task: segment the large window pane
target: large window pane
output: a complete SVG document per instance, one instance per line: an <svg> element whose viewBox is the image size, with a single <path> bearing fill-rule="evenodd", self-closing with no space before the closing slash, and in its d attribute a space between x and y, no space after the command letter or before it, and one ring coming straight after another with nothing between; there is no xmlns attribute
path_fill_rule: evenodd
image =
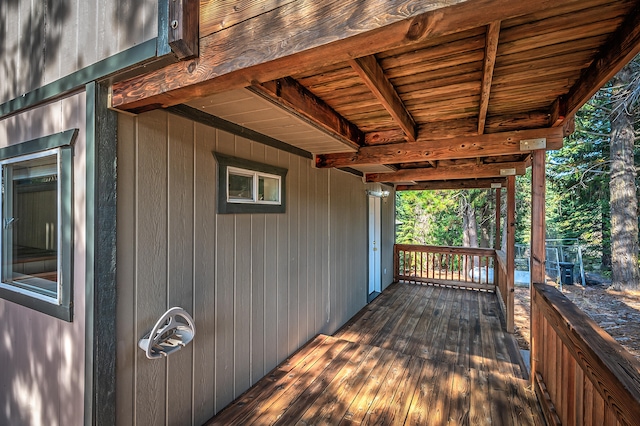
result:
<svg viewBox="0 0 640 426"><path fill-rule="evenodd" d="M8 283L20 288L57 299L58 293L58 175L57 155L48 155L3 165L3 184L4 184L2 225L4 229L2 250L3 254L2 273L3 282Z"/></svg>

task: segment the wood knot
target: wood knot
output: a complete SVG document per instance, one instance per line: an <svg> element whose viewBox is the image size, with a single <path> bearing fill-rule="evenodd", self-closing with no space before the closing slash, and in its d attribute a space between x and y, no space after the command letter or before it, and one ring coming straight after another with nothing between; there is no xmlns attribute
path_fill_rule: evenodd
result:
<svg viewBox="0 0 640 426"><path fill-rule="evenodd" d="M187 70L189 73L193 73L194 72L197 65L196 61L191 61L188 66L187 69Z"/></svg>
<svg viewBox="0 0 640 426"><path fill-rule="evenodd" d="M434 22L438 20L438 19L443 13L436 11L427 14L415 17L411 22L408 30L406 36L407 40L418 40L424 38L431 31L429 31L433 26Z"/></svg>

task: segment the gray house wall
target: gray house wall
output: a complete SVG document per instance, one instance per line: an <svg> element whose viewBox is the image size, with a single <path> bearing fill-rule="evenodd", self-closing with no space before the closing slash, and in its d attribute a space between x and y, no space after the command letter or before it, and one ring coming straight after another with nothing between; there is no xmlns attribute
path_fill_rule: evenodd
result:
<svg viewBox="0 0 640 426"><path fill-rule="evenodd" d="M0 298L0 408L0 425L81 425L83 421L84 392L85 322L85 214L86 136L84 131L85 115L85 94L81 93L8 118L0 119L0 147L6 146L76 128L80 130L74 145L74 243L73 280L75 285L73 297L74 307L74 322L66 322Z"/></svg>
<svg viewBox="0 0 640 426"><path fill-rule="evenodd" d="M366 304L367 290L367 198L361 178L340 171L314 169L309 160L160 111L134 116L119 115L118 167L117 354L117 424L202 424L317 333L333 333ZM217 166L212 151L287 168L287 205L285 214L216 214ZM198 330L192 345L166 359L148 360L136 344L166 309L180 305L193 315ZM390 198L383 216L393 215ZM386 233L390 218L383 218Z"/></svg>
<svg viewBox="0 0 640 426"><path fill-rule="evenodd" d="M0 71L3 77L0 81L0 104L34 90L92 64L157 36L158 0L124 0L82 1L58 0L53 1L35 0L2 0L0 5Z"/></svg>

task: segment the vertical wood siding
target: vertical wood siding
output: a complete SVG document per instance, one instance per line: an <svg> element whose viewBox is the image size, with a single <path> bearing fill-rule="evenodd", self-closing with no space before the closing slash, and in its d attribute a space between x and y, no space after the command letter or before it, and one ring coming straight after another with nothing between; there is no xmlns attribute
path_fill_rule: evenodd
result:
<svg viewBox="0 0 640 426"><path fill-rule="evenodd" d="M66 0L46 1L19 0L15 1L2 0L0 6L0 71L4 77L0 81L0 103L10 100L78 70L157 36L158 0L142 0L70 1Z"/></svg>
<svg viewBox="0 0 640 426"><path fill-rule="evenodd" d="M123 425L202 424L317 333L332 333L366 304L367 250L367 200L361 179L339 171L312 169L310 161L158 110L135 117L119 116L118 187L118 296L117 423ZM217 167L213 151L287 168L287 213L216 215ZM147 360L136 344L166 309L178 305L192 313L198 331L192 345L164 360Z"/></svg>
<svg viewBox="0 0 640 426"><path fill-rule="evenodd" d="M81 93L0 121L0 148L9 145L75 128L80 128L74 147L74 257L73 265L74 293L74 317L71 323L56 319L28 308L0 299L0 377L0 425L81 425L83 421L84 391L85 319L85 223L86 201L85 184L86 179L85 156L85 95Z"/></svg>

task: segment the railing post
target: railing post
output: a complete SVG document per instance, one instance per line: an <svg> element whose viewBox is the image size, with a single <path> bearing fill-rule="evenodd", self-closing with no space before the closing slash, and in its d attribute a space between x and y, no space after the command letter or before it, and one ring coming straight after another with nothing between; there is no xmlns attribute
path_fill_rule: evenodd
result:
<svg viewBox="0 0 640 426"><path fill-rule="evenodd" d="M399 252L398 245L394 243L394 258L393 262L394 268L394 282L398 282L399 280Z"/></svg>
<svg viewBox="0 0 640 426"><path fill-rule="evenodd" d="M505 297L506 301L506 322L507 332L513 333L514 329L514 288L515 252L515 197L515 176L507 176L507 231L506 258L506 270L507 270L505 287L506 291Z"/></svg>
<svg viewBox="0 0 640 426"><path fill-rule="evenodd" d="M494 249L499 251L501 248L501 200L502 188L496 188L495 203L495 222L496 227Z"/></svg>
<svg viewBox="0 0 640 426"><path fill-rule="evenodd" d="M532 205L531 214L531 259L530 263L531 287L530 346L531 352L531 377L534 378L537 371L536 361L537 363L536 348L537 340L539 335L538 330L538 323L534 319L537 315L535 303L533 303L534 295L533 283L545 283L545 263L546 259L545 242L546 229L545 218L545 171L546 151L542 150L533 150L532 171L532 179L531 188L532 194L531 201Z"/></svg>

